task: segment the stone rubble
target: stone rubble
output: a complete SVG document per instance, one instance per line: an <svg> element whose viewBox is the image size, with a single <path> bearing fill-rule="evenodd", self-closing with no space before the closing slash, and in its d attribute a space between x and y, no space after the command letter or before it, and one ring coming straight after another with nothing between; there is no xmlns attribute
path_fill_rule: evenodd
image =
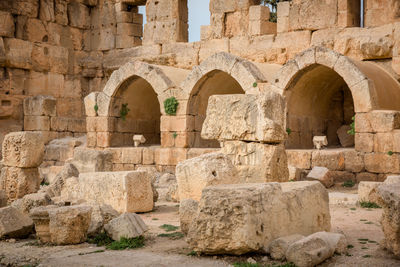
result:
<svg viewBox="0 0 400 267"><path fill-rule="evenodd" d="M134 238L142 235L149 229L146 225L140 217L140 216L134 213L125 213L118 217L113 219L103 226L108 235L114 240L119 241L121 237L130 238Z"/></svg>
<svg viewBox="0 0 400 267"><path fill-rule="evenodd" d="M16 209L12 207L4 207L0 209L0 238L24 238L30 235L33 231L33 221L29 217L29 216Z"/></svg>

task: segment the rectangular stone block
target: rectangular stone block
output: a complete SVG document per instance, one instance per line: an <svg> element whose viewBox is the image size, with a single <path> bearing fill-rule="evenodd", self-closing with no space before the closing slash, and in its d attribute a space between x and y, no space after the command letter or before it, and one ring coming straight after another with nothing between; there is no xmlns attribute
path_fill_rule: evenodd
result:
<svg viewBox="0 0 400 267"><path fill-rule="evenodd" d="M24 131L26 132L13 132L6 135L3 142L2 147L2 153L3 161L4 165L9 166L24 168L28 168L35 167L39 166L42 162L44 151L44 144L40 133L30 132Z"/></svg>
<svg viewBox="0 0 400 267"><path fill-rule="evenodd" d="M142 37L143 35L143 29L141 24L125 23L118 23L117 26L117 34L120 35L126 35L131 36Z"/></svg>
<svg viewBox="0 0 400 267"><path fill-rule="evenodd" d="M355 150L361 152L367 152L365 153L373 152L374 146L374 134L370 133L356 133L355 136Z"/></svg>
<svg viewBox="0 0 400 267"><path fill-rule="evenodd" d="M68 16L69 24L74 27L82 29L88 29L90 25L90 15L89 8L86 6L80 3L76 2L73 2L68 4Z"/></svg>
<svg viewBox="0 0 400 267"><path fill-rule="evenodd" d="M32 43L18 39L10 38L5 38L4 43L6 54L6 62L7 66L16 68L27 69L32 69L32 61L31 56L33 48Z"/></svg>
<svg viewBox="0 0 400 267"><path fill-rule="evenodd" d="M128 171L124 172L105 172L83 173L80 174L78 179L66 184L66 188L62 192L62 199L83 199L90 203L103 204L107 204L111 206L120 213L148 212L153 209L153 194L150 175L146 172L142 171Z"/></svg>
<svg viewBox="0 0 400 267"><path fill-rule="evenodd" d="M54 97L48 96L37 96L24 98L24 115L27 116L56 116L56 100Z"/></svg>
<svg viewBox="0 0 400 267"><path fill-rule="evenodd" d="M50 131L50 117L48 116L24 116L24 130L29 131Z"/></svg>
<svg viewBox="0 0 400 267"><path fill-rule="evenodd" d="M142 164L145 165L152 165L154 164L155 152L155 148L151 147L144 147L142 153Z"/></svg>
<svg viewBox="0 0 400 267"><path fill-rule="evenodd" d="M14 37L15 28L14 19L11 13L3 11L0 11L0 36L9 37Z"/></svg>
<svg viewBox="0 0 400 267"><path fill-rule="evenodd" d="M371 126L374 132L387 132L391 131L395 129L400 129L400 112L398 111L382 110L375 110L371 112L370 111L369 115Z"/></svg>
<svg viewBox="0 0 400 267"><path fill-rule="evenodd" d="M8 199L9 203L17 199L19 199L28 194L35 193L39 190L40 184L40 178L39 173L37 168L28 168L8 167L4 167L1 169L0 180L0 189L5 191Z"/></svg>
<svg viewBox="0 0 400 267"><path fill-rule="evenodd" d="M133 47L142 45L142 40L141 38L136 36L122 35L117 35L115 39L115 44L117 49L120 49Z"/></svg>
<svg viewBox="0 0 400 267"><path fill-rule="evenodd" d="M363 154L354 150L349 150L344 152L345 158L345 170L348 171L352 172L357 173L364 171L365 167L364 166L364 159Z"/></svg>
<svg viewBox="0 0 400 267"><path fill-rule="evenodd" d="M259 20L261 21L249 21L249 28L248 30L250 35L254 36L272 34L276 34L277 32L277 24L272 22L267 21L263 21Z"/></svg>
<svg viewBox="0 0 400 267"><path fill-rule="evenodd" d="M86 120L86 130L89 132L110 132L114 131L114 118L108 117L87 117Z"/></svg>
<svg viewBox="0 0 400 267"><path fill-rule="evenodd" d="M194 116L193 116L187 115L189 116L161 116L160 129L163 132L178 132L193 131L195 126L194 125Z"/></svg>
<svg viewBox="0 0 400 267"><path fill-rule="evenodd" d="M300 169L311 169L312 150L290 150L286 150L286 152L288 161L288 165L296 167Z"/></svg>
<svg viewBox="0 0 400 267"><path fill-rule="evenodd" d="M173 165L177 165L178 163L187 159L187 149L183 148L156 148L154 152L154 158L155 164L160 165L169 165L167 166Z"/></svg>
<svg viewBox="0 0 400 267"><path fill-rule="evenodd" d="M273 92L269 92L261 95L221 95L211 96L208 103L206 120L204 121L202 131L202 138L214 140L226 140L259 141L269 143L280 143L285 140L287 136L286 132L283 128L285 124L285 102L281 95Z"/></svg>
<svg viewBox="0 0 400 267"><path fill-rule="evenodd" d="M76 148L74 151L73 163L79 171L80 173L89 172L104 172L112 170L112 156L111 152L107 151L100 151L92 149L80 148Z"/></svg>
<svg viewBox="0 0 400 267"><path fill-rule="evenodd" d="M364 155L365 168L368 172L377 173L391 173L395 174L400 173L400 159L399 154L388 155L387 153L369 153Z"/></svg>
<svg viewBox="0 0 400 267"><path fill-rule="evenodd" d="M318 150L313 152L312 155L312 167L325 167L332 171L337 171L344 170L345 166L345 155L343 150L337 149L339 150Z"/></svg>

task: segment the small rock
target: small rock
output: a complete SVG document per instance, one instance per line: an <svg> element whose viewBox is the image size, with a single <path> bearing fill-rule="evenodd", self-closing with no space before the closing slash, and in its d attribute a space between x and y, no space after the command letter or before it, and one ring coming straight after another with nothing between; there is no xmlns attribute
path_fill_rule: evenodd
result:
<svg viewBox="0 0 400 267"><path fill-rule="evenodd" d="M148 228L140 217L140 216L134 213L126 213L116 218L111 220L108 224L104 225L104 228L108 235L114 240L119 241L121 237L134 238L142 235Z"/></svg>
<svg viewBox="0 0 400 267"><path fill-rule="evenodd" d="M284 260L285 258L285 254L289 246L295 242L303 238L305 236L296 234L297 235L293 235L276 239L272 242L271 243L268 249L268 251L272 259L277 260Z"/></svg>
<svg viewBox="0 0 400 267"><path fill-rule="evenodd" d="M343 125L337 130L337 134L341 145L343 146L341 147L353 147L355 143L355 140L354 135L349 134L348 131L352 129L351 128L349 125Z"/></svg>
<svg viewBox="0 0 400 267"><path fill-rule="evenodd" d="M256 264L257 262L257 261L250 257L250 258L247 259L247 262L252 264Z"/></svg>
<svg viewBox="0 0 400 267"><path fill-rule="evenodd" d="M321 182L326 188L332 187L334 184L334 182L332 176L329 175L329 169L328 169L324 167L314 167L307 176L306 179L307 180L313 181L313 180Z"/></svg>
<svg viewBox="0 0 400 267"><path fill-rule="evenodd" d="M113 219L119 216L119 213L115 210L109 205L105 204L101 205L93 205L92 207L91 222L89 227L88 234L90 236L94 236L99 233L104 229L104 225L108 223Z"/></svg>
<svg viewBox="0 0 400 267"><path fill-rule="evenodd" d="M33 193L35 194L30 194L26 195L21 199L15 200L15 201L11 203L11 206L17 209L26 214L29 214L30 210L35 207L51 205L53 203L49 196L45 193Z"/></svg>
<svg viewBox="0 0 400 267"><path fill-rule="evenodd" d="M182 232L186 235L188 232L193 219L196 216L198 207L198 202L192 199L186 199L180 202L179 211L180 221L180 225Z"/></svg>
<svg viewBox="0 0 400 267"><path fill-rule="evenodd" d="M29 216L12 207L5 207L0 209L0 238L6 238L4 237L15 238L23 238L28 236L33 230L33 221L29 217Z"/></svg>

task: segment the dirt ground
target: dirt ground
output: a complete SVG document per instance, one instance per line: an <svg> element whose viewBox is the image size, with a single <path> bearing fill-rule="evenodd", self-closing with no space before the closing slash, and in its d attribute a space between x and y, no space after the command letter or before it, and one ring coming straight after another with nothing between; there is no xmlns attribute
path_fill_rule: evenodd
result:
<svg viewBox="0 0 400 267"><path fill-rule="evenodd" d="M72 246L38 246L34 239L12 241L0 241L0 266L128 266L232 266L233 263L246 262L250 257L262 265L279 265L283 263L270 261L266 255L246 255L241 257L225 256L212 257L200 256L190 256L190 250L183 238L175 239L168 237L159 237L158 235L166 232L159 227L164 224L179 225L178 207L176 203L157 203L155 211L140 215L149 227L149 231L145 234L146 242L145 247L133 250L115 251L106 250L102 247L96 247L88 243ZM366 209L354 206L340 207L342 206L331 206L332 231L343 233L353 247L348 250L348 255L336 255L319 266L400 266L400 260L396 259L386 251L380 248L379 243L384 237L379 222L381 215L382 209Z"/></svg>

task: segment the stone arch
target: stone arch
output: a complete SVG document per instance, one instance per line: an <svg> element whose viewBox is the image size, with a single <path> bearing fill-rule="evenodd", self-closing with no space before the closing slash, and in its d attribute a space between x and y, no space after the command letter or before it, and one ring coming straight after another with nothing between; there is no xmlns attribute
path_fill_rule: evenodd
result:
<svg viewBox="0 0 400 267"><path fill-rule="evenodd" d="M190 146L203 148L212 147L219 147L219 142L211 140L205 140L200 137L201 129L206 115L206 111L208 103L208 99L211 95L222 94L241 94L257 92L259 83L264 83L266 80L261 72L254 64L227 53L223 52L212 55L198 66L194 67L192 71L180 86L188 99L186 110L187 114L194 119L194 128L192 141Z"/></svg>
<svg viewBox="0 0 400 267"><path fill-rule="evenodd" d="M288 61L277 74L274 83L275 88L287 98L287 126L291 131L287 145L288 148L312 148L312 137L316 135L328 135L328 141L333 145L339 145L337 131L342 125L350 125L354 113L365 113L377 109L392 109L399 110L400 88L398 82L379 66L371 62L354 61L343 55L322 47L312 47L296 56L293 60ZM394 104L389 98L396 99Z"/></svg>

